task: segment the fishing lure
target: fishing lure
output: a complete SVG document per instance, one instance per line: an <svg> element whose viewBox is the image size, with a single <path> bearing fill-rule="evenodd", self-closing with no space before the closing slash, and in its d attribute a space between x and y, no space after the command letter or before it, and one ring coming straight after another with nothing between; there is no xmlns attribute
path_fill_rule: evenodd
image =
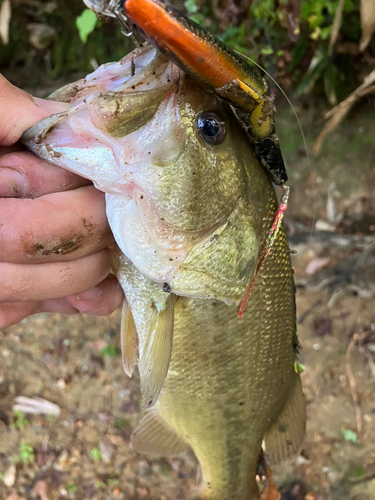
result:
<svg viewBox="0 0 375 500"><path fill-rule="evenodd" d="M263 247L257 269L239 309L239 315L241 318L256 280L260 267L271 250L281 225L289 194L289 189L285 184L288 178L278 138L275 134L275 125L274 118L276 110L273 97L266 95L267 87L265 82L243 58L206 30L186 17L183 13L163 0L84 0L85 4L97 14L117 18L125 35L130 35L135 31L148 42L169 58L180 68L210 90L231 104L234 108L240 122L248 134L258 158L273 182L282 187L285 191L274 221Z"/></svg>
<svg viewBox="0 0 375 500"><path fill-rule="evenodd" d="M242 57L230 49L216 37L200 26L189 19L180 11L163 0L110 0L105 7L100 0L84 0L86 5L100 15L116 17L128 36L135 30L146 40L169 58L179 67L207 88L227 101L236 108L237 115L253 142L256 154L276 185L283 185L287 180L287 174L274 124L275 107L273 103L273 97L266 95L267 86L265 82Z"/></svg>

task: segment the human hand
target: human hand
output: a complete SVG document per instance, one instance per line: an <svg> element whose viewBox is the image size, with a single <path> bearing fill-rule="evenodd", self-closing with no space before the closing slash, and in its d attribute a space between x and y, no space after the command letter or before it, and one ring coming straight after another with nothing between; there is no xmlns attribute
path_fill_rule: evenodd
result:
<svg viewBox="0 0 375 500"><path fill-rule="evenodd" d="M89 181L45 162L14 144L18 141L24 131L50 114L37 106L30 95L15 87L0 75L0 303L0 329L18 322L29 315L39 312L57 312L68 314L83 312L88 314L105 315L110 313L122 302L123 294L117 280L110 272L111 262L108 246L113 240L106 218L104 194L95 189Z"/></svg>

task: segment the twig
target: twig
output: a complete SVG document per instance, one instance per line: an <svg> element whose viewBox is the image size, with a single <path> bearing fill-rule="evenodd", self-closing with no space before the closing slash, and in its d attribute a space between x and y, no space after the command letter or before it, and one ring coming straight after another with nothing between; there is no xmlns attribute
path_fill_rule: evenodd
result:
<svg viewBox="0 0 375 500"><path fill-rule="evenodd" d="M358 395L356 389L356 385L355 380L350 361L350 356L352 349L359 338L358 334L354 334L348 347L346 355L346 369L349 381L350 388L354 405L356 417L357 432L360 434L362 430L362 418L361 411L358 399Z"/></svg>

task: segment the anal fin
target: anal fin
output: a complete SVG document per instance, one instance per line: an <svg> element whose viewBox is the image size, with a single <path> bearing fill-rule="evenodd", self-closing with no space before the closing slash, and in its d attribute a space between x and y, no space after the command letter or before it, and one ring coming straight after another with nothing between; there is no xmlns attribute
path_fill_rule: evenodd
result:
<svg viewBox="0 0 375 500"><path fill-rule="evenodd" d="M174 308L175 296L170 295L164 310L159 311L155 308L153 321L152 321L148 337L138 364L140 373L141 389L143 400L143 408L149 408L155 405L161 393L168 370L171 356L173 336Z"/></svg>
<svg viewBox="0 0 375 500"><path fill-rule="evenodd" d="M154 457L159 456L171 456L180 454L190 447L189 445L181 439L163 419L155 408L153 408L146 411L138 426L131 436L131 445L134 450Z"/></svg>
<svg viewBox="0 0 375 500"><path fill-rule="evenodd" d="M293 373L293 379L289 396L277 420L266 433L264 437L266 454L269 462L273 464L277 463L298 453L302 445L305 433L306 423L306 412L305 401L299 374Z"/></svg>
<svg viewBox="0 0 375 500"><path fill-rule="evenodd" d="M126 374L130 377L132 377L133 372L138 360L138 337L132 313L130 308L125 298L123 306L121 326L121 345L123 366Z"/></svg>

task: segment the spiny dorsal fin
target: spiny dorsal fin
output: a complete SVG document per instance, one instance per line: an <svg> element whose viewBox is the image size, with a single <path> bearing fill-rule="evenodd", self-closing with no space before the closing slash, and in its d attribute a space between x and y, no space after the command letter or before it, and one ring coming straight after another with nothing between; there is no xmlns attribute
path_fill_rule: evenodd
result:
<svg viewBox="0 0 375 500"><path fill-rule="evenodd" d="M305 401L302 389L300 377L297 373L293 373L293 382L291 386L291 391L283 409L277 420L266 433L264 438L265 444L265 449L268 460L272 465L292 456L300 451L305 434L306 420L306 414Z"/></svg>
<svg viewBox="0 0 375 500"><path fill-rule="evenodd" d="M145 411L145 414L138 426L131 436L131 445L134 450L138 452L153 456L170 456L177 455L188 449L189 445L178 436L174 432L163 419L155 408Z"/></svg>
<svg viewBox="0 0 375 500"><path fill-rule="evenodd" d="M126 374L131 378L135 367L138 362L138 337L132 313L130 308L125 298L123 305L121 328L121 345L123 366Z"/></svg>
<svg viewBox="0 0 375 500"><path fill-rule="evenodd" d="M141 389L143 400L143 409L153 407L158 399L162 390L169 366L172 348L175 297L171 295L166 304L166 308L161 311L154 309L154 315L149 334L138 364L140 373Z"/></svg>

